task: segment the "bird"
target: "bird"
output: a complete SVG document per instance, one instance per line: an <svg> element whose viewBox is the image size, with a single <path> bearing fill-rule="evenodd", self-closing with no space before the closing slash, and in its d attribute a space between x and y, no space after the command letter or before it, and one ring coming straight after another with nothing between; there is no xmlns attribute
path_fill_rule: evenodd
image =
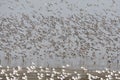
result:
<svg viewBox="0 0 120 80"><path fill-rule="evenodd" d="M23 69L19 66L17 66L19 72L20 71Z"/></svg>
<svg viewBox="0 0 120 80"><path fill-rule="evenodd" d="M0 80L3 80L2 76L1 78L0 76Z"/></svg>

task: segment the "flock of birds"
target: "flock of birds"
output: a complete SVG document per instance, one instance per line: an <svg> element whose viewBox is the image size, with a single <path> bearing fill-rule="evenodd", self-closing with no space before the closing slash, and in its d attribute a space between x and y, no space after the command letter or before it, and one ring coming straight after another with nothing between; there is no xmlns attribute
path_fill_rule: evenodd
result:
<svg viewBox="0 0 120 80"><path fill-rule="evenodd" d="M36 65L32 65L28 67L23 68L19 66L15 67L16 68L11 68L8 66L5 68L1 66L0 67L0 80L120 80L120 71L110 71L110 70L106 68L106 69L101 71L99 70L91 71L85 68L86 67L81 67L81 69L79 70L71 70L69 69L70 65L66 64L68 65L63 66L60 68L49 68L47 67L45 68L41 66L39 67L34 66Z"/></svg>
<svg viewBox="0 0 120 80"><path fill-rule="evenodd" d="M0 66L0 80L55 80L120 80L120 71L112 71L108 69L91 71L82 66L80 70L71 70L70 71L69 66L70 65L62 66L62 68L51 68L47 67L45 68L41 66L39 68L40 63L44 63L44 59L48 65L51 65L50 60L56 61L60 59L61 63L66 59L69 58L70 61L73 61L73 57L76 61L76 64L71 62L71 66L75 67L79 65L85 65L87 66L92 65L95 69L95 65L102 67L99 65L103 62L105 62L103 66L105 67L106 65L111 68L111 65L116 66L119 68L120 62L119 60L120 54L119 55L120 49L120 44L119 46L120 40L120 28L118 27L120 23L120 17L115 15L117 15L116 11L115 13L112 9L104 9L105 13L105 15L101 15L96 13L94 14L90 14L85 10L81 8L78 13L79 14L74 14L67 17L63 17L47 16L47 17L42 14L37 14L37 10L36 12L32 17L28 15L25 13L20 14L21 18L14 16L4 17L0 17L0 48L1 52L0 57L0 64L12 65L14 62L14 65L18 65L20 61L24 64L23 65L18 67L10 68L10 66L7 66L7 68ZM33 65L28 67L22 68L24 66L28 66L31 61L37 59L36 62L38 61L38 66ZM46 4L47 8L46 10L50 12L52 10L49 10L50 6L54 6L50 3ZM59 13L55 13L61 15L62 10L60 9ZM109 18L108 14L109 15L115 18L114 19L110 18ZM71 3L68 7L71 11L70 5L72 7ZM79 56L79 61L75 58ZM90 3L89 6L87 7L90 7ZM12 9L11 7L8 8ZM74 6L73 9L75 9ZM47 57L48 60L46 60ZM20 0L15 0L18 1ZM41 10L40 13L42 12Z"/></svg>
<svg viewBox="0 0 120 80"><path fill-rule="evenodd" d="M120 40L119 35L119 27L116 27L120 22L115 16L116 19L109 19L109 21L105 18L96 14L96 16L88 14L81 11L82 12L78 15L75 14L69 17L62 17L58 18L53 16L46 17L42 15L42 18L41 18L36 21L40 22L37 24L30 19L28 15L23 14L20 20L20 21L15 17L4 18L0 18L1 23L0 32L1 38L0 36L1 47L0 45L1 52L0 61L2 65L5 65L4 62L10 65L15 63L14 61L18 60L18 62L22 61L23 65L24 66L29 65L30 61L35 60L37 60L33 62L45 61L46 57L54 61L54 57L56 57L56 59L61 59L59 60L64 61L63 59L69 58L69 60L71 60L75 57L79 57L81 62L78 61L77 65L83 65L89 63L88 61L89 61L93 65L100 65L96 63L100 63L97 61L105 62L104 65L102 66L106 66L105 64L109 64L107 66L112 65L114 66L113 63L117 64L117 69L119 65L119 50L120 52L119 44ZM22 65L18 63L17 63L17 65ZM46 61L46 63L49 62L50 61ZM97 19L100 18L100 21ZM73 65L75 64L70 63ZM99 58L100 60L97 59ZM52 64L47 64L50 65Z"/></svg>

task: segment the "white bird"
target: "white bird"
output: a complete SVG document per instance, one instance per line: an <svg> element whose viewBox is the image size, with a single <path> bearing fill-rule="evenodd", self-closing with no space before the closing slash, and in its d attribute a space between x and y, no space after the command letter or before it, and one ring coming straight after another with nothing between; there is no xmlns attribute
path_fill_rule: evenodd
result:
<svg viewBox="0 0 120 80"><path fill-rule="evenodd" d="M23 75L22 79L27 80L28 80L26 74L27 73L23 73L24 77Z"/></svg>
<svg viewBox="0 0 120 80"><path fill-rule="evenodd" d="M94 72L100 73L98 74L103 73L101 71L97 70Z"/></svg>
<svg viewBox="0 0 120 80"><path fill-rule="evenodd" d="M42 74L41 72L40 77L42 77L43 79L44 76L43 72Z"/></svg>
<svg viewBox="0 0 120 80"><path fill-rule="evenodd" d="M67 64L66 67L69 67L71 65Z"/></svg>
<svg viewBox="0 0 120 80"><path fill-rule="evenodd" d="M62 66L62 68L67 68L64 66Z"/></svg>
<svg viewBox="0 0 120 80"><path fill-rule="evenodd" d="M0 73L1 74L5 74L5 72L6 72L3 68Z"/></svg>
<svg viewBox="0 0 120 80"><path fill-rule="evenodd" d="M2 68L2 65L0 65L0 68Z"/></svg>
<svg viewBox="0 0 120 80"><path fill-rule="evenodd" d="M17 67L19 72L20 71L23 69L19 66Z"/></svg>
<svg viewBox="0 0 120 80"><path fill-rule="evenodd" d="M77 71L74 71L75 74L77 74Z"/></svg>
<svg viewBox="0 0 120 80"><path fill-rule="evenodd" d="M7 71L11 70L10 69L9 65L8 67L7 65Z"/></svg>
<svg viewBox="0 0 120 80"><path fill-rule="evenodd" d="M88 77L89 80L93 80L90 78L93 76L91 74L87 73Z"/></svg>
<svg viewBox="0 0 120 80"><path fill-rule="evenodd" d="M42 78L43 77L37 76L38 79L41 80Z"/></svg>
<svg viewBox="0 0 120 80"><path fill-rule="evenodd" d="M14 68L13 69L13 75L14 75L19 72Z"/></svg>
<svg viewBox="0 0 120 80"><path fill-rule="evenodd" d="M0 76L0 80L3 80L2 76L1 78Z"/></svg>

